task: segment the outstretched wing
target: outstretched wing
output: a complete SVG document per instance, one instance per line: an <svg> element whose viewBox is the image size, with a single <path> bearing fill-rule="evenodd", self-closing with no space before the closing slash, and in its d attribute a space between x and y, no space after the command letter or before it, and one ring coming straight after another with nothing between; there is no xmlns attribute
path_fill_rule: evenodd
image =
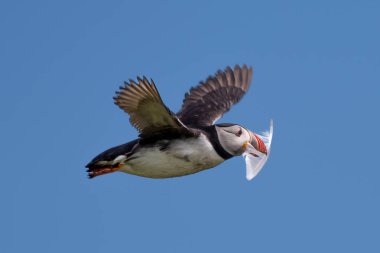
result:
<svg viewBox="0 0 380 253"><path fill-rule="evenodd" d="M252 79L252 67L248 68L246 65L240 66L236 65L232 70L229 66L223 71L219 70L214 76L210 76L205 82L201 82L198 86L191 88L189 92L185 94L185 96L181 110L176 114L184 124L199 126L206 126L211 125L216 121L235 104L240 101L240 100L247 91Z"/></svg>
<svg viewBox="0 0 380 253"><path fill-rule="evenodd" d="M140 137L147 137L156 135L161 133L168 132L173 133L173 132L185 135L193 136L195 134L189 129L178 119L176 115L169 110L164 104L152 79L150 82L145 77L142 79L138 77L138 83L137 83L130 79L130 83L124 82L124 86L120 87L120 91L116 92L117 95L114 98L115 104L130 115L130 122L140 133Z"/></svg>

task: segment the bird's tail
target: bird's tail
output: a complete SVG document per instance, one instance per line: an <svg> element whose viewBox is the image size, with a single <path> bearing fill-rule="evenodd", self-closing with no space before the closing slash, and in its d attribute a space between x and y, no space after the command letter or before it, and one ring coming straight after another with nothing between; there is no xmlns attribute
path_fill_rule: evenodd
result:
<svg viewBox="0 0 380 253"><path fill-rule="evenodd" d="M120 170L123 165L124 167L126 158L131 154L133 148L137 146L139 140L137 139L132 141L109 149L103 152L97 156L89 163L85 167L87 168L88 176L89 178L93 178L102 175L111 173Z"/></svg>
<svg viewBox="0 0 380 253"><path fill-rule="evenodd" d="M98 176L107 174L118 171L122 166L124 164L120 163L119 164L111 165L94 165L96 164L89 165L87 166L88 170L87 169L88 175L88 177L91 179Z"/></svg>

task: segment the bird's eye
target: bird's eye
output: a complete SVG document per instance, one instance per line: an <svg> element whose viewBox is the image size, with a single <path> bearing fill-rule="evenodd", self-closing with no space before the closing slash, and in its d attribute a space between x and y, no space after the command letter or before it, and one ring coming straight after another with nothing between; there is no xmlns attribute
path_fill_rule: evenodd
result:
<svg viewBox="0 0 380 253"><path fill-rule="evenodd" d="M240 128L238 132L234 134L238 137L240 137L242 133L242 129Z"/></svg>

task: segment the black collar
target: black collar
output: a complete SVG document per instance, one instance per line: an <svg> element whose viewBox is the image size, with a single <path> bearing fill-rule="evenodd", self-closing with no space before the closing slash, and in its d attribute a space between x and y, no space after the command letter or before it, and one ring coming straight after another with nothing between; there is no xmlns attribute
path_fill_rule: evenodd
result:
<svg viewBox="0 0 380 253"><path fill-rule="evenodd" d="M207 126L209 127L204 127L200 128L207 137L212 145L214 149L217 153L220 156L225 160L232 158L233 156L224 149L220 143L215 126Z"/></svg>

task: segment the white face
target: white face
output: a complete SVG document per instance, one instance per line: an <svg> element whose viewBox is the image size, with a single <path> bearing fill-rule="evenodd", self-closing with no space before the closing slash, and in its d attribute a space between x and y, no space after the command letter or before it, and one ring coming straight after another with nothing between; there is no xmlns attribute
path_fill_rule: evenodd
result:
<svg viewBox="0 0 380 253"><path fill-rule="evenodd" d="M225 150L232 155L237 156L239 156L243 154L245 150L244 146L245 146L247 142L250 142L251 137L248 131L244 128L238 125L225 126L221 125L222 126L216 126L216 129L220 143Z"/></svg>

